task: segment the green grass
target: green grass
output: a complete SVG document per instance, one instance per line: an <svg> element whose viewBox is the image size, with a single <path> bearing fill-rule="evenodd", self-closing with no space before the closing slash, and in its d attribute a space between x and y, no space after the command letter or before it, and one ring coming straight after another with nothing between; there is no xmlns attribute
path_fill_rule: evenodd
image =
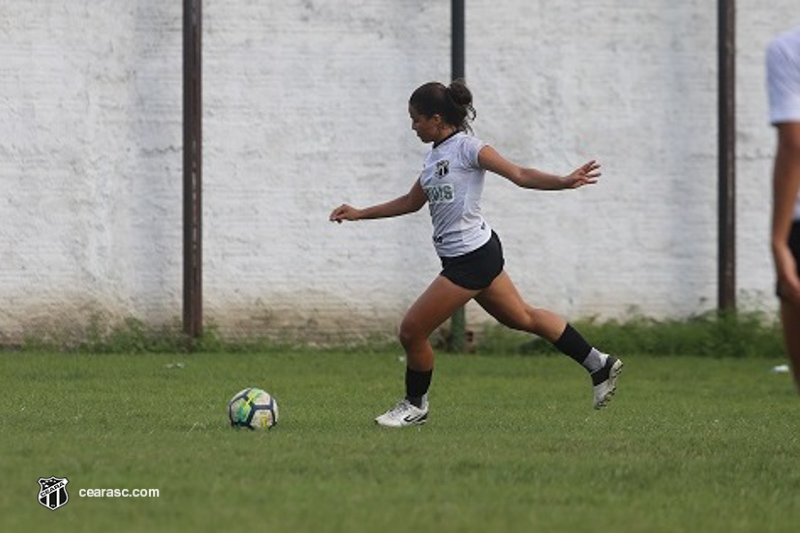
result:
<svg viewBox="0 0 800 533"><path fill-rule="evenodd" d="M7 353L0 356L0 531L127 531L404 532L534 531L695 532L796 532L800 518L800 402L789 377L768 372L781 359L684 357L676 358L628 355L619 392L607 410L592 411L589 379L566 356L439 356L431 396L431 421L421 429L385 430L374 427L371 419L392 404L402 391L403 364L394 352L364 353L297 351L288 353L95 355L71 353ZM226 425L225 407L228 397L247 385L260 385L274 394L282 407L280 424L269 432L235 431ZM37 503L38 477L68 477L70 502L53 513ZM80 488L159 488L158 499L79 498Z"/></svg>

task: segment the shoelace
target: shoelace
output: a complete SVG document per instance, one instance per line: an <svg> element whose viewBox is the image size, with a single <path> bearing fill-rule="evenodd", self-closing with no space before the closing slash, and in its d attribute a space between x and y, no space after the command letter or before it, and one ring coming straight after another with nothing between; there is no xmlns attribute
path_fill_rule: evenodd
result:
<svg viewBox="0 0 800 533"><path fill-rule="evenodd" d="M400 416L404 413L410 410L411 404L407 399L403 399L391 410L390 415L394 417Z"/></svg>

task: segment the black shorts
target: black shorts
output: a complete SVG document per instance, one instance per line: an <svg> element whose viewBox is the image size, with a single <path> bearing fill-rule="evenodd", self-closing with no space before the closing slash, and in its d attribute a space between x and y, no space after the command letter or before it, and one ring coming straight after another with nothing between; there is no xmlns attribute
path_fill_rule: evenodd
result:
<svg viewBox="0 0 800 533"><path fill-rule="evenodd" d="M798 273L800 276L800 221L795 220L793 223L790 231L789 240L789 247L796 262ZM776 283L776 294L780 299L781 295L780 288Z"/></svg>
<svg viewBox="0 0 800 533"><path fill-rule="evenodd" d="M502 245L496 233L493 230L489 241L478 249L463 255L454 257L442 257L441 260L443 269L440 274L461 287L472 290L479 290L487 288L502 271L504 267L504 261Z"/></svg>

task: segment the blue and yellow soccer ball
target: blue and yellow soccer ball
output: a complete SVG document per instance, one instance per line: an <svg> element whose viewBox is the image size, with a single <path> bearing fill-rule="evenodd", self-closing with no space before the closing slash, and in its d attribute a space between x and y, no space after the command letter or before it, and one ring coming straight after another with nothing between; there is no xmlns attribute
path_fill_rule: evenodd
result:
<svg viewBox="0 0 800 533"><path fill-rule="evenodd" d="M258 388L247 388L237 393L228 403L228 416L233 427L254 429L270 429L278 423L278 403L268 392Z"/></svg>

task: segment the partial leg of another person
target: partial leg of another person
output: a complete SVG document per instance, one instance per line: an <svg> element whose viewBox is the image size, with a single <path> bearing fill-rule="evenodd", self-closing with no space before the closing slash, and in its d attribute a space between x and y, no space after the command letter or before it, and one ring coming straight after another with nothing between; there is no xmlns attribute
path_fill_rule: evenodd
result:
<svg viewBox="0 0 800 533"><path fill-rule="evenodd" d="M462 288L443 276L438 276L408 310L400 327L399 338L406 353L406 397L393 408L374 420L380 425L390 427L400 427L423 424L427 419L428 409L427 394L432 378L434 362L434 354L429 338L433 331L446 321L456 310L464 305L480 291Z"/></svg>
<svg viewBox="0 0 800 533"><path fill-rule="evenodd" d="M800 393L800 304L781 299L780 311L784 341L798 392Z"/></svg>
<svg viewBox="0 0 800 533"><path fill-rule="evenodd" d="M489 287L474 298L486 311L507 327L535 334L549 341L562 352L581 364L590 374L593 385L593 406L598 409L606 405L616 390L617 378L621 372L623 364L621 360L598 350L590 345L572 326L559 316L545 309L534 308L524 302L508 274L504 270L492 283Z"/></svg>

